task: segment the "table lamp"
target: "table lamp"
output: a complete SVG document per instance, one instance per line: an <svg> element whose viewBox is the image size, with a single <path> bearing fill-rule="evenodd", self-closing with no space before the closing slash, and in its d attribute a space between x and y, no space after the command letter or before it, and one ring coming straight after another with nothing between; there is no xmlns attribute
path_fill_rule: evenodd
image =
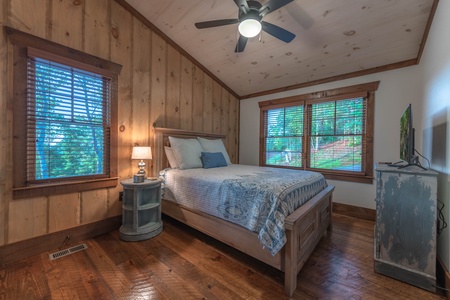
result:
<svg viewBox="0 0 450 300"><path fill-rule="evenodd" d="M139 170L137 174L145 178L146 173L145 170L145 164L144 160L148 160L153 158L152 157L151 147L147 146L134 146L133 148L132 155L131 159L138 159L142 160L138 163Z"/></svg>

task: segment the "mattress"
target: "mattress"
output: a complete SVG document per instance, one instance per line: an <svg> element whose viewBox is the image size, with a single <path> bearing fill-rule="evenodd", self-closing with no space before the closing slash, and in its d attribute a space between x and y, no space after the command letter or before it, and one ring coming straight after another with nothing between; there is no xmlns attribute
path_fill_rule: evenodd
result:
<svg viewBox="0 0 450 300"><path fill-rule="evenodd" d="M175 202L191 209L198 210L241 226L257 234L262 245L274 255L286 244L286 236L284 226L284 221L286 217L322 190L327 187L327 183L322 174L316 172L233 164L225 167L206 169L200 168L183 170L175 169L166 169L160 172L160 177L163 181L163 198Z"/></svg>

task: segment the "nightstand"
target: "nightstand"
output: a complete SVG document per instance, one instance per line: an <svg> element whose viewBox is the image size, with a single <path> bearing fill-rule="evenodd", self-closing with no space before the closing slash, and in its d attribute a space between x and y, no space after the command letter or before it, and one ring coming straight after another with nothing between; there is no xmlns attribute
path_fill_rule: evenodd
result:
<svg viewBox="0 0 450 300"><path fill-rule="evenodd" d="M124 190L123 193L123 208L122 225L120 228L120 238L126 241L138 241L147 239L157 235L162 231L163 225L161 218L161 186L162 180L158 179L154 180L146 180L141 183L134 183L132 178L121 182Z"/></svg>

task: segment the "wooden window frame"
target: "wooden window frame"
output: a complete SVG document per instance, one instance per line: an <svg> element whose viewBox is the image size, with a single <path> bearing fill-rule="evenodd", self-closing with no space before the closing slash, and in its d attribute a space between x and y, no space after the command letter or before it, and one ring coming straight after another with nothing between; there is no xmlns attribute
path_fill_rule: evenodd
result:
<svg viewBox="0 0 450 300"><path fill-rule="evenodd" d="M8 85L12 86L13 108L13 179L13 199L27 198L60 194L65 194L118 186L118 153L117 149L118 143L117 125L118 121L118 77L122 66L114 63L59 44L5 26L5 31L12 46L9 52L12 56L12 62L8 67L12 75L12 82ZM30 48L41 53L42 58L51 60L52 57L56 57L60 63L64 63L70 66L110 77L113 88L111 92L110 106L111 110L109 162L109 173L105 178L85 177L68 181L58 181L42 184L31 184L27 182L27 161L26 157L27 149L26 113L27 105L27 74L28 52Z"/></svg>
<svg viewBox="0 0 450 300"><path fill-rule="evenodd" d="M373 144L374 122L374 110L375 92L378 88L380 81L333 89L272 100L259 102L260 112L260 120L259 165L264 166L319 171L328 179L339 180L362 183L372 183L374 178L373 175ZM309 138L309 127L307 123L307 118L304 118L306 124L304 125L303 162L301 168L282 166L266 165L264 161L265 146L264 129L264 112L271 109L282 108L298 105L304 105L305 115L307 112L307 106L310 104L329 101L333 101L356 98L359 97L365 98L366 102L365 137L365 152L363 155L362 172L345 171L307 168L307 161L309 157L307 150L306 144Z"/></svg>

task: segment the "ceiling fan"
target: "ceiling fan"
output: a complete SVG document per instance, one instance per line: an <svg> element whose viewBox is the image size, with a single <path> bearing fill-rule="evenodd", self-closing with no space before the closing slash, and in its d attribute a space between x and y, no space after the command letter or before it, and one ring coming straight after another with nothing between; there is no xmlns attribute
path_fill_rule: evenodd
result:
<svg viewBox="0 0 450 300"><path fill-rule="evenodd" d="M235 48L236 53L244 51L248 39L257 36L262 30L275 37L287 43L291 42L295 38L295 34L275 25L262 20L264 16L288 4L295 0L271 0L263 5L257 1L249 0L250 1L242 0L233 0L239 9L237 19L224 19L201 22L195 23L195 25L198 29L202 29L227 25L235 24L239 23L239 38Z"/></svg>

